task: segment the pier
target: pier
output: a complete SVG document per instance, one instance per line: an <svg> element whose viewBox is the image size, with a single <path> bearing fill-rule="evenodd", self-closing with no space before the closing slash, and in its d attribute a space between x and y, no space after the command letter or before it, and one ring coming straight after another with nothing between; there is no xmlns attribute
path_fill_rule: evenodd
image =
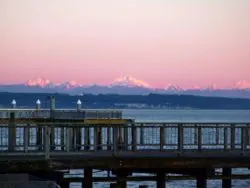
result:
<svg viewBox="0 0 250 188"><path fill-rule="evenodd" d="M15 108L7 109L0 109L0 174L19 173L24 173L44 179L54 181L63 188L68 188L70 182L81 182L83 188L93 188L93 182L112 182L109 187L126 188L126 181L155 181L158 188L165 188L168 181L175 180L196 179L198 188L205 188L207 179L222 179L222 188L231 188L231 179L250 179L250 175L232 175L232 168L248 168L250 164L250 123L241 122L237 123L200 123L156 122L138 123L131 119L124 119L120 110L90 110L79 108L70 110L64 109L55 109L52 102L51 109L19 109ZM64 177L68 173L61 170L84 169L84 177ZM93 169L107 171L116 176L98 177L93 177ZM153 176L133 176L133 173L149 173ZM215 171L220 168L224 169L220 174Z"/></svg>

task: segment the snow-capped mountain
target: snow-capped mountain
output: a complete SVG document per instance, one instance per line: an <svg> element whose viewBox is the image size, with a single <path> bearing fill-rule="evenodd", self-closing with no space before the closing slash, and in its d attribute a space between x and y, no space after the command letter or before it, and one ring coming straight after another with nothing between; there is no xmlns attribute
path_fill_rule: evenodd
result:
<svg viewBox="0 0 250 188"><path fill-rule="evenodd" d="M177 85L175 84L168 84L165 88L165 90L170 91L182 91L183 89Z"/></svg>
<svg viewBox="0 0 250 188"><path fill-rule="evenodd" d="M111 87L114 86L118 86L133 87L139 87L148 88L152 88L149 84L141 80L135 78L131 76L125 76L117 78L116 78L111 85Z"/></svg>
<svg viewBox="0 0 250 188"><path fill-rule="evenodd" d="M32 80L28 80L24 85L29 86L35 86L42 87L42 88L46 87L50 85L54 85L53 84L50 80L43 78L38 77L38 78Z"/></svg>
<svg viewBox="0 0 250 188"><path fill-rule="evenodd" d="M204 87L196 86L188 89L184 89L175 84L166 84L166 88L154 88L149 84L142 80L140 80L131 76L125 76L114 79L110 84L104 85L98 85L94 84L90 85L81 85L74 81L70 81L61 83L55 83L45 78L38 78L30 80L23 84L5 85L0 85L0 92L17 92L40 93L53 93L57 92L60 93L77 94L77 95L85 93L100 94L142 94L144 95L152 93L171 94L186 94L190 95L211 96L250 98L250 82L245 80L238 82L228 89L224 89L216 87L215 84L209 85L208 87Z"/></svg>
<svg viewBox="0 0 250 188"><path fill-rule="evenodd" d="M29 80L23 85L28 86L34 86L44 88L57 88L70 89L78 87L81 87L81 85L76 83L76 81L70 81L62 83L54 83L49 80L45 78L42 78L38 77L38 78L31 80Z"/></svg>
<svg viewBox="0 0 250 188"><path fill-rule="evenodd" d="M240 81L235 84L234 83L234 88L237 89L250 89L250 81L249 81L244 80Z"/></svg>

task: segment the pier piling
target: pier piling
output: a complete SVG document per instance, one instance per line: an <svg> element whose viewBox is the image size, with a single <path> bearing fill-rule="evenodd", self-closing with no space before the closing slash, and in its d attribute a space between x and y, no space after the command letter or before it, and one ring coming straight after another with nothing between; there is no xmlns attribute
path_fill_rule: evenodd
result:
<svg viewBox="0 0 250 188"><path fill-rule="evenodd" d="M166 181L165 180L165 173L163 172L158 172L156 175L156 184L157 186L155 187L160 188L165 188Z"/></svg>
<svg viewBox="0 0 250 188"><path fill-rule="evenodd" d="M84 171L84 179L82 184L83 186L83 188L93 188L93 170L90 168L85 168Z"/></svg>
<svg viewBox="0 0 250 188"><path fill-rule="evenodd" d="M222 172L223 176L231 177L228 179L223 179L222 182L222 188L231 188L232 186L231 174L232 176L231 172L232 174L232 169L230 168L224 168L222 169L223 171Z"/></svg>

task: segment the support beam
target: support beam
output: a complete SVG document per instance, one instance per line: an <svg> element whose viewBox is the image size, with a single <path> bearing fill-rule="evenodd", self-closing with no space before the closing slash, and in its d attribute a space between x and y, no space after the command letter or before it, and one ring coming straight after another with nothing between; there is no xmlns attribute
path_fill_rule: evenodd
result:
<svg viewBox="0 0 250 188"><path fill-rule="evenodd" d="M128 171L123 169L118 169L120 170L116 170L111 173L116 175L117 182L116 183L116 187L119 188L126 188L127 186L127 176L131 175L131 172Z"/></svg>
<svg viewBox="0 0 250 188"><path fill-rule="evenodd" d="M207 182L206 175L203 173L199 174L196 176L196 187L199 188L206 188L207 186Z"/></svg>
<svg viewBox="0 0 250 188"><path fill-rule="evenodd" d="M165 183L166 185L165 178L165 173L163 172L159 172L155 175L157 176L156 179L157 179L156 182L157 186L155 187L160 188L165 188Z"/></svg>
<svg viewBox="0 0 250 188"><path fill-rule="evenodd" d="M232 182L231 178L229 179L223 179L222 182L222 188L231 188L232 186ZM230 168L223 168L223 173L222 171L223 175L223 176L227 176L231 177L232 173L232 169Z"/></svg>
<svg viewBox="0 0 250 188"><path fill-rule="evenodd" d="M117 184L115 183L110 183L110 188L116 188L117 186Z"/></svg>
<svg viewBox="0 0 250 188"><path fill-rule="evenodd" d="M42 128L43 127L39 126L36 128L36 142L38 147L38 151L42 151L42 146L43 144L42 139L43 141L42 136L43 138Z"/></svg>
<svg viewBox="0 0 250 188"><path fill-rule="evenodd" d="M82 138L81 134L82 136L82 131L80 127L76 127L75 129L75 133L76 145L75 149L78 151L81 150L81 144L82 146L81 140L82 142Z"/></svg>
<svg viewBox="0 0 250 188"><path fill-rule="evenodd" d="M70 188L70 182L63 180L63 181L59 183L60 188Z"/></svg>
<svg viewBox="0 0 250 188"><path fill-rule="evenodd" d="M12 112L11 111L10 116L8 131L8 149L10 152L15 150L16 144L16 129L15 118L15 114L16 113Z"/></svg>
<svg viewBox="0 0 250 188"><path fill-rule="evenodd" d="M84 188L93 188L93 175L92 170L91 168L87 168L85 169L84 170L84 180L82 184Z"/></svg>

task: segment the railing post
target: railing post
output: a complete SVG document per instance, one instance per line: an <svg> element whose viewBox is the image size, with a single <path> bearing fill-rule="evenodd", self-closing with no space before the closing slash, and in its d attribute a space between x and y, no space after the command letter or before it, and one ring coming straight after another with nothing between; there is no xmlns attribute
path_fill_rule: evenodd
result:
<svg viewBox="0 0 250 188"><path fill-rule="evenodd" d="M16 131L15 116L15 112L11 112L10 115L9 125L8 130L8 150L11 152L15 150L16 144Z"/></svg>
<svg viewBox="0 0 250 188"><path fill-rule="evenodd" d="M45 126L44 129L44 137L45 151L45 158L48 159L49 157L50 152L51 148L49 147L51 147L50 142L50 128L47 126Z"/></svg>
<svg viewBox="0 0 250 188"><path fill-rule="evenodd" d="M84 130L84 150L88 151L89 149L90 151L90 128L89 127L85 127Z"/></svg>
<svg viewBox="0 0 250 188"><path fill-rule="evenodd" d="M216 125L216 145L219 145L219 135L220 137L219 132L219 128L217 123Z"/></svg>
<svg viewBox="0 0 250 188"><path fill-rule="evenodd" d="M224 150L227 150L228 140L228 130L227 132L228 128L226 127L224 127Z"/></svg>
<svg viewBox="0 0 250 188"><path fill-rule="evenodd" d="M117 152L118 146L117 141L118 143L118 127L116 126L114 126L112 127L113 131L113 151L115 155Z"/></svg>
<svg viewBox="0 0 250 188"><path fill-rule="evenodd" d="M249 145L250 143L250 131L249 124L246 124L247 130L247 145Z"/></svg>
<svg viewBox="0 0 250 188"><path fill-rule="evenodd" d="M140 129L140 144L141 146L144 145L144 130L143 126L144 128L143 124L141 124Z"/></svg>
<svg viewBox="0 0 250 188"><path fill-rule="evenodd" d="M183 126L182 124L178 124L178 149L179 155L182 155L184 143L182 142L184 141Z"/></svg>
<svg viewBox="0 0 250 188"><path fill-rule="evenodd" d="M29 140L29 125L26 125L24 128L24 152L27 153L28 152Z"/></svg>
<svg viewBox="0 0 250 188"><path fill-rule="evenodd" d="M132 137L131 135L132 143L132 151L135 151L137 147L137 130L136 132L137 128L135 124L136 123L133 123L131 127L132 130L131 131Z"/></svg>
<svg viewBox="0 0 250 188"><path fill-rule="evenodd" d="M242 127L241 130L241 151L243 155L246 150L247 142L247 136L246 138L247 131L247 127Z"/></svg>
<svg viewBox="0 0 250 188"><path fill-rule="evenodd" d="M198 132L198 136L197 134L198 138L198 151L201 151L202 149L202 127L201 126L197 126Z"/></svg>
<svg viewBox="0 0 250 188"><path fill-rule="evenodd" d="M71 151L72 147L72 128L71 127L67 127L66 130L66 150L67 152Z"/></svg>
<svg viewBox="0 0 250 188"><path fill-rule="evenodd" d="M43 144L42 140L43 142L42 136L43 132L41 126L38 124L36 128L36 143L38 147L38 151L41 151L42 149L42 142Z"/></svg>
<svg viewBox="0 0 250 188"><path fill-rule="evenodd" d="M123 127L124 131L124 148L127 152L128 148L128 125L126 124L124 124L124 129Z"/></svg>
<svg viewBox="0 0 250 188"><path fill-rule="evenodd" d="M231 132L230 138L231 136L231 143L230 141L231 147L231 149L235 149L235 125L233 124L231 124L230 130L231 128L230 134Z"/></svg>
<svg viewBox="0 0 250 188"><path fill-rule="evenodd" d="M80 126L78 124L77 127L75 129L75 133L76 147L75 148L77 151L81 150L82 142L81 144L82 138L82 130Z"/></svg>
<svg viewBox="0 0 250 188"><path fill-rule="evenodd" d="M99 145L98 142L98 127L94 127L94 149L95 151L99 150L98 145Z"/></svg>
<svg viewBox="0 0 250 188"><path fill-rule="evenodd" d="M110 150L108 151L112 150L112 147L111 142L112 144L111 137L111 128L110 124L108 128L107 126L107 150Z"/></svg>
<svg viewBox="0 0 250 188"><path fill-rule="evenodd" d="M61 138L61 143L60 141L61 146L61 150L64 151L65 149L65 127L62 127L60 128L61 132L61 136L60 134Z"/></svg>
<svg viewBox="0 0 250 188"><path fill-rule="evenodd" d="M160 127L160 150L163 151L164 151L165 139L165 123L164 125Z"/></svg>

